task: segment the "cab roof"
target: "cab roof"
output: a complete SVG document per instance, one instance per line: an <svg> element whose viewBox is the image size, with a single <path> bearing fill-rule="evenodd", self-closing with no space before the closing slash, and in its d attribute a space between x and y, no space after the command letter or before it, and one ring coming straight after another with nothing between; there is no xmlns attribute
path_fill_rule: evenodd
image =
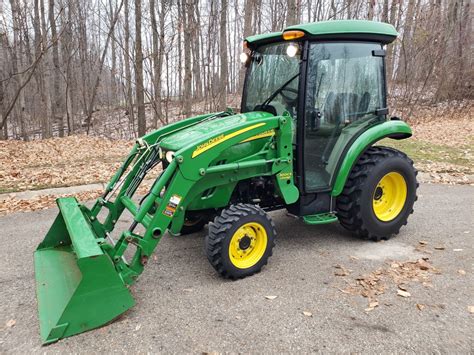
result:
<svg viewBox="0 0 474 355"><path fill-rule="evenodd" d="M362 40L379 42L385 44L390 43L396 39L398 35L397 31L391 24L379 22L362 20L333 20L294 25L287 27L281 32L275 32L250 36L245 39L251 47L267 43L275 42L283 40L282 34L286 31L293 30L299 30L305 32L306 35L300 39L317 39L336 40L340 39L349 40Z"/></svg>

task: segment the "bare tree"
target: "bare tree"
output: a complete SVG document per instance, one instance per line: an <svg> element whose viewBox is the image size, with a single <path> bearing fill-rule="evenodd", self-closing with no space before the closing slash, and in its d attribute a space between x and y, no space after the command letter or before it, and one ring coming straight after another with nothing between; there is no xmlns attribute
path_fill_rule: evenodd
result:
<svg viewBox="0 0 474 355"><path fill-rule="evenodd" d="M135 0L135 37L136 35L135 44L135 73L136 95L137 112L138 126L138 132L139 136L145 135L146 131L146 119L145 115L144 92L143 63L142 36L142 0Z"/></svg>
<svg viewBox="0 0 474 355"><path fill-rule="evenodd" d="M220 83L221 81L219 106L221 110L225 109L227 105L227 92L228 70L228 64L227 55L228 57L227 48L227 36L226 32L227 24L227 0L221 0L220 25L220 62Z"/></svg>

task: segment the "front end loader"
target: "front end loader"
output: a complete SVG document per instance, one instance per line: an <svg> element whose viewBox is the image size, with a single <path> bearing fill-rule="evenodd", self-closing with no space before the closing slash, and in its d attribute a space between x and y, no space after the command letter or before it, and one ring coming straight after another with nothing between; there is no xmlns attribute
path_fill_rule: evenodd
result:
<svg viewBox="0 0 474 355"><path fill-rule="evenodd" d="M193 117L163 127L137 140L129 155L107 185L103 194L90 208L73 198L58 198L59 215L34 254L40 327L42 342L48 343L101 326L112 321L134 305L129 289L143 270L162 237L182 235L199 231L210 224L204 241L207 257L217 272L225 278L238 279L259 272L272 254L277 233L268 211L284 209L310 226L338 221L355 235L372 240L386 239L398 233L413 210L417 190L416 172L410 159L399 150L373 145L383 138L403 139L411 136L411 128L399 119L387 119L384 47L396 38L397 34L392 25L363 21L329 21L288 27L285 31L248 37L241 58L247 70L240 114L230 110ZM135 193L150 172L158 174L147 194L138 200ZM114 228L125 210L134 217L128 228L118 233Z"/></svg>

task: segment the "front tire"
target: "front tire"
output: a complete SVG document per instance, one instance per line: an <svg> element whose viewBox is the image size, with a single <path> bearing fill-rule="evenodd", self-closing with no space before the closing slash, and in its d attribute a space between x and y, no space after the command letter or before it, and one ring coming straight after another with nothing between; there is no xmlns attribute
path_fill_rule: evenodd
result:
<svg viewBox="0 0 474 355"><path fill-rule="evenodd" d="M220 215L215 218L214 222L209 224L209 233L205 241L208 260L218 273L225 278L237 279L252 275L260 271L263 266L267 264L269 258L272 254L272 250L275 244L276 232L274 224L268 215L259 207L249 204L242 204L240 203L223 210Z"/></svg>
<svg viewBox="0 0 474 355"><path fill-rule="evenodd" d="M343 191L337 199L337 213L341 225L360 237L377 241L382 239L386 240L399 233L400 228L407 223L408 216L413 212L413 206L417 198L416 192L418 185L416 178L417 172L413 165L413 161L405 154L395 149L377 146L366 150L351 171Z"/></svg>

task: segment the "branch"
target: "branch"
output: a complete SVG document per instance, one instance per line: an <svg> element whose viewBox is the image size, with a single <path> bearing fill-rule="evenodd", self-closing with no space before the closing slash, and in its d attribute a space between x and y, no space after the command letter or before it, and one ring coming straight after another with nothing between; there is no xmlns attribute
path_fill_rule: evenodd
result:
<svg viewBox="0 0 474 355"><path fill-rule="evenodd" d="M12 101L3 114L2 120L0 124L0 131L4 126L17 101L19 97L21 92L24 88L29 82L34 74L39 63L44 55L50 48L56 44L63 33L61 32L59 36L53 41L44 49L40 53L35 60L30 66L26 72L29 70L29 73L26 79L18 88L15 93Z"/></svg>

